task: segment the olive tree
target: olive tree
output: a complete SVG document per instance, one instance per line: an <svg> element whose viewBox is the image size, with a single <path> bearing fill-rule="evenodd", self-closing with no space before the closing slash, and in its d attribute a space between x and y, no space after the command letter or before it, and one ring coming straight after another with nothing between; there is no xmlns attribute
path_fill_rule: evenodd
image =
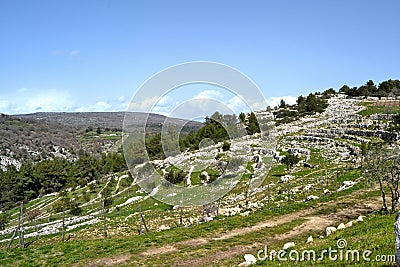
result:
<svg viewBox="0 0 400 267"><path fill-rule="evenodd" d="M365 162L363 165L363 173L366 178L378 182L383 203L383 211L389 211L388 204L390 200L390 212L393 213L400 204L400 194L399 190L400 176L400 152L398 147L392 147L388 145L384 145L380 146L376 146L367 153L365 157Z"/></svg>

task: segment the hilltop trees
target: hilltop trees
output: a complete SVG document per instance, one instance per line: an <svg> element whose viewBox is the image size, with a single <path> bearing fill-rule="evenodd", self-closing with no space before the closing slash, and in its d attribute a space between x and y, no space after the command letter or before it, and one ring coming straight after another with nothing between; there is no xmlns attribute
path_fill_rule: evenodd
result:
<svg viewBox="0 0 400 267"><path fill-rule="evenodd" d="M280 101L279 108L285 108L286 107L286 103L282 98Z"/></svg>
<svg viewBox="0 0 400 267"><path fill-rule="evenodd" d="M399 95L400 85L400 80L393 80L389 79L389 80L381 82L378 87L378 93L389 95L392 92L396 94L397 95Z"/></svg>
<svg viewBox="0 0 400 267"><path fill-rule="evenodd" d="M344 85L340 88L339 92L354 97L361 96L368 97L366 96L382 97L386 97L392 94L396 95L400 95L400 80L393 80L389 79L389 80L381 82L377 87L372 80L367 81L363 86L350 88L348 85Z"/></svg>
<svg viewBox="0 0 400 267"><path fill-rule="evenodd" d="M260 130L257 119L254 113L250 113L247 117L243 112L239 116L239 120L235 114L223 114L216 112L209 117L205 117L204 126L196 132L190 132L185 135L179 135L179 145L180 151L188 150L195 150L199 149L200 142L205 139L209 139L216 143L240 136L241 135L239 121L245 126L248 134L253 134L261 131ZM146 149L150 159L164 159L166 155L163 154L164 150L162 146L162 141L167 149L174 145L169 138L172 135L169 133L173 133L172 136L177 136L175 129L168 129L163 136L159 133L149 133L146 135L145 142Z"/></svg>
<svg viewBox="0 0 400 267"><path fill-rule="evenodd" d="M231 127L237 123L237 119L236 115L223 115L219 112L215 112L211 117L206 117L205 119L204 126L196 132L192 132L187 135L179 140L181 150L185 150L187 148L194 150L199 149L199 145L201 141L206 138L210 139L216 143L229 139L229 135L227 129L229 127Z"/></svg>
<svg viewBox="0 0 400 267"><path fill-rule="evenodd" d="M248 116L248 122L246 128L247 133L248 135L252 135L256 133L260 133L261 132L260 127L256 116L252 111Z"/></svg>
<svg viewBox="0 0 400 267"><path fill-rule="evenodd" d="M324 111L327 107L327 103L326 99L330 98L332 94L336 93L334 89L330 88L331 89L326 90L322 95L318 93L314 94L310 93L307 97L300 95L297 99L297 105L291 105L293 106L287 104L282 100L279 106L281 108L273 112L275 116L276 120L276 125L283 123L288 123L306 115L310 115L314 114L318 112L320 113Z"/></svg>
<svg viewBox="0 0 400 267"><path fill-rule="evenodd" d="M240 122L244 124L246 119L246 115L242 112L239 114L239 118Z"/></svg>

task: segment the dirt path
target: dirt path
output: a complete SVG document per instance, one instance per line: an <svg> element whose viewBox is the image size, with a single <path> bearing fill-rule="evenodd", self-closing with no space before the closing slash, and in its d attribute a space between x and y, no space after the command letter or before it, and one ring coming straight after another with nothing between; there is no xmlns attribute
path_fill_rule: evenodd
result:
<svg viewBox="0 0 400 267"><path fill-rule="evenodd" d="M366 192L363 189L350 195L343 196L333 200L323 203L319 203L313 208L309 208L288 214L277 216L265 221L259 222L252 226L235 229L211 238L197 238L166 245L158 248L151 248L137 255L147 259L165 254L170 253L172 258L175 253L179 253L179 247L183 246L185 247L190 246L194 248L198 246L203 245L215 240L225 240L267 228L275 227L292 221L300 218L305 220L304 222L287 232L268 237L268 240L284 240L312 232L323 232L325 228L332 225L337 226L341 221L345 223L358 216L367 214L381 207L379 198L375 197L367 199L358 199L354 197ZM244 254L253 248L263 246L261 243L256 242L251 245L239 245L231 247L226 251L218 251L218 253L209 254L202 257L195 257L188 259L180 259L176 256L175 266L201 266L219 262L237 255ZM84 265L92 266L109 266L126 263L130 258L125 255L121 255L110 258L99 259ZM345 207L339 208L334 213L317 215L317 213L329 208L339 204Z"/></svg>
<svg viewBox="0 0 400 267"><path fill-rule="evenodd" d="M309 209L285 215L280 216L276 219L269 221L259 223L252 227L241 228L233 230L217 238L212 238L212 240L221 240L231 238L238 235L243 235L250 232L260 230L265 227L272 227L287 223L295 219L302 218L306 220L306 221L287 232L280 234L276 234L268 237L268 242L273 243L280 240L289 240L292 238L312 232L318 232L322 233L327 226L336 226L342 222L346 223L357 216L367 214L381 207L380 206L377 198L374 198L363 204L359 203L352 207L348 207L341 209L337 212L329 215L309 215L318 210L311 210ZM229 250L225 251L220 251L204 257L176 261L174 266L207 266L219 263L224 260L239 255L243 255L257 248L262 248L265 244L258 242L256 242L251 245L244 246L240 245L229 247ZM325 205L321 205L323 208Z"/></svg>
<svg viewBox="0 0 400 267"><path fill-rule="evenodd" d="M271 220L260 222L250 227L240 228L232 230L218 237L212 238L212 240L223 240L235 237L235 236L242 235L252 232L260 230L264 228L270 227L274 227L282 224L290 222L297 218L303 217L309 214L314 211L311 209L306 209L308 210L303 210L285 215L280 216Z"/></svg>

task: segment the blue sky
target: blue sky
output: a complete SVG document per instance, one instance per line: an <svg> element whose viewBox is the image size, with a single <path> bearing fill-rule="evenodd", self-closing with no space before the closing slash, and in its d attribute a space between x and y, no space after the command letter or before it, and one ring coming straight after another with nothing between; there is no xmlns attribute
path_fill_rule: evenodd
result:
<svg viewBox="0 0 400 267"><path fill-rule="evenodd" d="M14 114L41 111L111 111L124 110L141 84L154 74L170 66L190 61L210 61L223 63L238 69L252 79L259 87L272 106L283 96L290 102L298 95L330 88L338 89L344 84L359 86L371 79L378 83L389 78L400 79L400 21L397 14L400 7L399 1L210 1L33 1L2 0L0 6L0 113ZM183 93L176 96L175 103L195 96Z"/></svg>

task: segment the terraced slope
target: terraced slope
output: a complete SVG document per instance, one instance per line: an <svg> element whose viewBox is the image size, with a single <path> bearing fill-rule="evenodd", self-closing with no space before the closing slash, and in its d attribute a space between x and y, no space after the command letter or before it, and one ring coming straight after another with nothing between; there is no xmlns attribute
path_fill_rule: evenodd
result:
<svg viewBox="0 0 400 267"><path fill-rule="evenodd" d="M54 207L61 197L56 194L45 196L26 204L26 212L39 208L42 214L37 217L37 232L34 222L26 222L25 231L26 241L35 240L26 250L10 249L0 252L0 265L65 265L88 266L121 265L176 266L206 266L215 265L230 266L243 263L243 254L255 254L266 245L278 251L286 242L294 242L297 249L313 248L321 250L335 243L336 239L346 238L352 248L366 249L371 245L375 255L392 253L394 240L391 232L393 215L382 215L376 212L381 206L378 187L363 177L361 167L361 143L379 140L388 140L399 143L399 133L389 131L387 118L359 115L360 111L366 108L360 99L348 99L340 95L329 99L329 107L323 113L305 117L293 122L276 127L277 147L261 147L260 136L255 135L236 140L230 151L223 151L221 143L192 153L188 152L165 160L152 162L160 174L165 174L175 165L190 166L192 162L208 163L207 169L188 172L185 181L181 186L195 187L211 182L210 178L222 175L221 166L231 158L234 149L240 149L246 162L243 169L243 177L233 190L211 205L195 207L183 207L166 205L149 196L137 184L137 177L122 173L116 173L88 186L69 189L68 197L81 203L82 215L72 216L67 212L66 231L70 238L67 242L60 242L62 213L55 212ZM103 238L104 211L101 207L101 193L104 188L111 188L113 203L106 211L108 238ZM249 190L249 184L258 171L269 166L267 161L258 161L259 157L273 159L271 169L259 187ZM12 221L6 229L0 232L2 245L8 243L17 224L17 209L12 211ZM279 160L289 153L299 156L302 160L289 171ZM138 236L140 221L139 206L149 231ZM341 222L345 228L326 236L326 227L342 228ZM277 261L263 260L256 264L276 266ZM215 150L218 156L204 158L205 154L214 155L210 150ZM305 243L310 234L314 240L310 245ZM321 264L332 265L331 261L325 260ZM261 115L269 116L266 111L260 111ZM373 241L364 243L369 237ZM339 266L344 263L332 263Z"/></svg>

